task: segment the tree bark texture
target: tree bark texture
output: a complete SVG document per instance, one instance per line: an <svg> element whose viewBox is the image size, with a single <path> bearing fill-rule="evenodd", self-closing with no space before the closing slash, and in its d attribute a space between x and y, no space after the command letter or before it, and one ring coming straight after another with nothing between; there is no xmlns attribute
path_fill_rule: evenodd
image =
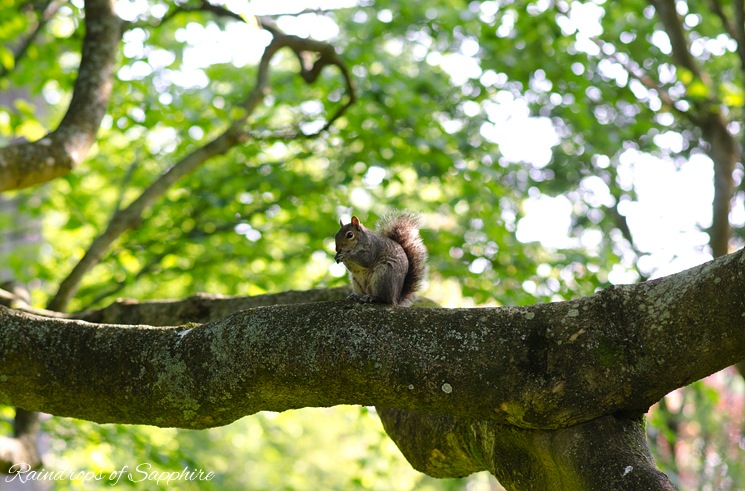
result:
<svg viewBox="0 0 745 491"><path fill-rule="evenodd" d="M215 320L215 313L248 306L241 299L200 296L180 302L119 303L100 311L66 315L115 321L119 324L98 324L66 318L50 318L0 306L0 403L95 421L198 428L217 427L254 412L351 403L398 409L379 409L387 430L414 466L436 477L459 476L487 468L509 489L599 489L659 489L671 489L669 481L654 468L645 445L641 415L664 394L745 358L745 249L683 272L643 284L613 287L579 300L531 306L482 309L405 308L358 304L343 300L282 305L304 299L296 292L257 299L271 306L253 307ZM168 320L158 313L168 313L176 326L162 327L130 323ZM341 290L327 293L333 298L345 293ZM182 323L189 318L207 323Z"/></svg>
<svg viewBox="0 0 745 491"><path fill-rule="evenodd" d="M256 411L353 403L457 415L533 429L559 429L618 412L641 413L666 393L745 358L745 273L745 254L741 251L687 271L643 284L609 288L594 295L572 301L531 306L488 309L412 309L360 305L344 301L254 308L209 323L167 327L108 325L40 317L4 308L0 311L0 403L96 421L201 428L225 424Z"/></svg>
<svg viewBox="0 0 745 491"><path fill-rule="evenodd" d="M618 415L605 416L582 424L558 430L529 430L482 420L476 420L446 415L436 415L404 410L377 408L385 429L415 469L435 477L449 477L464 476L486 469L497 478L502 486L509 490L561 491L568 490L675 490L669 479L658 469L647 447L643 418Z"/></svg>
<svg viewBox="0 0 745 491"><path fill-rule="evenodd" d="M36 142L14 144L0 149L0 191L22 188L45 182L67 174L84 159L95 139L98 129L107 109L112 89L114 71L121 30L121 21L115 14L113 0L85 0L86 29L79 70L69 107L63 119L55 130Z"/></svg>

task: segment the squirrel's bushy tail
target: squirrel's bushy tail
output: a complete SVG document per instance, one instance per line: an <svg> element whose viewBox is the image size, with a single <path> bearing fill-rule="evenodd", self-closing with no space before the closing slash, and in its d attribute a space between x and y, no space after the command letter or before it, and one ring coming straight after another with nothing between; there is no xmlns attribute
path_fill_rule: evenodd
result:
<svg viewBox="0 0 745 491"><path fill-rule="evenodd" d="M421 288L427 274L427 262L428 253L419 234L419 229L421 225L421 218L418 214L410 212L395 212L382 217L377 225L377 233L393 240L401 245L406 255L409 265L398 304L406 305L411 301L414 293Z"/></svg>

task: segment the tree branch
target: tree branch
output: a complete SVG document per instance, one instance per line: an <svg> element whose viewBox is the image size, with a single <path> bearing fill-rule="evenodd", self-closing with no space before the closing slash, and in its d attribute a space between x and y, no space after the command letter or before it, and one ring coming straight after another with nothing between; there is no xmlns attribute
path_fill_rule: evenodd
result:
<svg viewBox="0 0 745 491"><path fill-rule="evenodd" d="M138 227L143 212L165 193L169 187L179 179L191 172L211 158L225 153L242 140L240 134L237 130L237 124L233 124L219 136L204 146L194 151L179 161L145 190L140 196L127 207L116 212L105 231L94 240L84 255L71 272L61 283L56 294L49 303L48 308L52 310L63 311L78 289L84 275L100 261L108 249L125 231Z"/></svg>
<svg viewBox="0 0 745 491"><path fill-rule="evenodd" d="M111 324L134 325L145 324L153 326L176 326L188 323L204 323L218 320L241 310L264 306L301 304L345 299L351 292L350 286L302 291L291 291L255 296L228 296L200 293L185 299L173 300L138 301L131 299L119 299L104 308L72 313L65 313L33 307L10 291L0 289L0 304L15 310L41 317L78 320L99 324ZM415 304L421 306L433 306L428 300L418 299Z"/></svg>
<svg viewBox="0 0 745 491"><path fill-rule="evenodd" d="M739 147L728 127L728 122L723 114L710 77L699 65L690 52L689 45L680 17L677 13L674 0L648 0L654 7L671 42L673 59L677 65L687 69L707 87L708 95L702 100L692 100L693 109L686 112L689 118L702 132L702 136L709 146L707 152L714 163L714 195L712 215L712 226L709 231L710 241L713 256L717 257L728 253L731 231L729 221L729 214L734 188L733 172L740 155ZM741 4L738 0L735 4L736 17L741 24L734 27L740 33L743 28L740 21L742 20ZM715 0L712 8L717 9L718 4Z"/></svg>
<svg viewBox="0 0 745 491"><path fill-rule="evenodd" d="M305 291L290 291L251 297L199 294L183 300L168 301L138 302L127 300L120 300L100 310L71 314L70 318L96 323L131 324L145 324L159 326L175 326L187 323L205 323L215 321L242 310L266 306L285 305L293 305L303 303L313 303L345 299L351 292L350 286L328 289L320 289Z"/></svg>
<svg viewBox="0 0 745 491"><path fill-rule="evenodd" d="M161 26L178 15L183 13L196 12L209 12L218 17L223 17L245 23L245 19L240 15L222 6L213 4L206 0L201 0L200 4L195 6L182 4L183 5L171 5L168 11L162 17L153 19L148 19L144 21L128 22L125 25L125 31L137 27L144 29Z"/></svg>
<svg viewBox="0 0 745 491"><path fill-rule="evenodd" d="M692 72L695 77L701 79L709 86L711 81L707 74L703 73L689 49L689 43L679 15L676 9L675 0L649 0L649 3L654 7L659 19L662 23L671 43L673 59L678 66L683 67Z"/></svg>
<svg viewBox="0 0 745 491"><path fill-rule="evenodd" d="M733 2L735 15L735 24L731 35L737 43L738 50L737 51L740 58L741 65L741 69L745 71L745 2L742 0L736 0ZM718 0L712 0L717 4Z"/></svg>
<svg viewBox="0 0 745 491"><path fill-rule="evenodd" d="M295 136L313 137L328 130L331 126L356 100L356 92L352 78L343 60L338 54L332 45L323 42L291 35L282 35L284 43L292 49L298 59L301 69L301 75L307 84L313 84L318 78L325 67L331 65L338 67L345 81L345 88L348 99L346 103L337 108L321 129L311 134L305 134L296 131ZM275 36L280 32L267 18L259 18L261 25ZM318 56L312 63L307 55L315 52Z"/></svg>
<svg viewBox="0 0 745 491"><path fill-rule="evenodd" d="M96 238L83 256L70 273L61 283L57 292L48 305L49 310L63 311L76 293L85 274L98 264L111 245L126 231L139 226L142 213L167 191L169 187L182 177L188 174L213 157L224 154L232 148L248 139L249 134L244 127L249 119L269 92L269 82L270 62L279 49L287 46L300 50L315 50L325 54L328 59L326 64L334 64L341 67L349 91L349 103L341 107L345 110L354 100L354 89L348 72L341 59L330 45L320 42L283 34L276 31L271 43L265 50L260 61L255 85L242 105L246 112L233 122L225 132L206 145L198 149L182 159L145 190L142 195L126 208L118 211L111 220L105 232ZM322 131L326 130L341 114L341 109L327 124ZM308 80L307 74L303 74L304 79Z"/></svg>
<svg viewBox="0 0 745 491"><path fill-rule="evenodd" d="M734 194L735 186L733 174L740 156L740 149L735 139L728 128L726 120L719 110L711 110L702 116L699 126L709 147L707 152L714 164L714 196L712 206L712 224L709 230L709 243L714 257L719 257L728 253L731 230L729 219L732 198Z"/></svg>
<svg viewBox="0 0 745 491"><path fill-rule="evenodd" d="M345 301L256 308L205 324L167 328L92 324L88 322L42 318L0 307L0 403L95 421L200 428L222 425L258 411L354 403L453 415L536 429L564 428L614 413L640 414L666 393L745 358L745 333L742 316L745 311L745 249L690 270L642 284L610 288L579 300L515 308L481 309L411 309L361 305Z"/></svg>
<svg viewBox="0 0 745 491"><path fill-rule="evenodd" d="M711 12L715 14L719 19L723 27L727 34L735 40L739 42L738 39L739 39L736 27L732 24L726 14L725 14L720 1L718 0L709 0L705 3L707 3ZM738 3L742 0L737 0L733 3ZM735 7L735 11L737 12L737 7Z"/></svg>
<svg viewBox="0 0 745 491"><path fill-rule="evenodd" d="M39 10L38 18L31 22L31 32L22 38L20 42L12 48L14 62L13 68L17 67L19 63L26 53L30 46L38 36L44 27L54 15L64 2L60 1L47 1L36 7L31 4L25 5L21 8L30 7L35 10ZM4 66L0 66L0 78L7 76L11 70Z"/></svg>
<svg viewBox="0 0 745 491"><path fill-rule="evenodd" d="M621 56L617 46L611 44L611 50L606 50L608 43L596 37L591 39L599 48L606 58L618 64L624 68L630 77L634 78L650 91L654 91L658 96L664 105L674 112L689 120L691 119L691 114L687 111L680 109L666 87L653 78L640 64L633 61L630 56ZM556 7L564 15L569 16L568 6Z"/></svg>
<svg viewBox="0 0 745 491"><path fill-rule="evenodd" d="M385 429L414 468L433 477L461 477L483 470L489 470L507 490L526 490L547 491L617 489L654 491L675 489L667 477L659 471L647 447L644 426L641 418L606 416L571 427L553 431L529 430L487 421L401 410L377 408Z"/></svg>
<svg viewBox="0 0 745 491"><path fill-rule="evenodd" d="M111 93L114 69L120 35L120 22L114 11L112 0L85 0L85 16L86 28L79 71L68 110L56 130L36 142L15 144L0 149L0 191L23 188L51 180L68 173L83 160L95 140L96 134L107 108Z"/></svg>

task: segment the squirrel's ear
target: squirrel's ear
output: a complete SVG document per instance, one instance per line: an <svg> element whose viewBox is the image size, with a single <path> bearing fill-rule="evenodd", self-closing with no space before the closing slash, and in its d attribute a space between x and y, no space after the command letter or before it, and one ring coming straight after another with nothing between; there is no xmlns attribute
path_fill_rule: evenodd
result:
<svg viewBox="0 0 745 491"><path fill-rule="evenodd" d="M340 226L343 227L343 223L340 217L339 222Z"/></svg>
<svg viewBox="0 0 745 491"><path fill-rule="evenodd" d="M361 224L359 220L356 216L352 216L351 223L353 225L357 227L361 227Z"/></svg>

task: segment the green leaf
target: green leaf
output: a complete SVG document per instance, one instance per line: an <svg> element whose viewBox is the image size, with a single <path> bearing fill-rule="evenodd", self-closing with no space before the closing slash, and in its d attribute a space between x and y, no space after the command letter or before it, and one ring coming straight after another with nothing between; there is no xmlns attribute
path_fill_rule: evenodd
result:
<svg viewBox="0 0 745 491"><path fill-rule="evenodd" d="M15 66L15 58L11 50L5 47L0 45L0 64L8 71L12 70Z"/></svg>

